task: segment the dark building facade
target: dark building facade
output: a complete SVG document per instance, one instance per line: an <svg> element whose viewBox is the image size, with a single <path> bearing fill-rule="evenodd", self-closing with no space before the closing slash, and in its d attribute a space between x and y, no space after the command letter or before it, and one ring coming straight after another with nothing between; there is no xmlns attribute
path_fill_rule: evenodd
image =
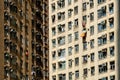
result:
<svg viewBox="0 0 120 80"><path fill-rule="evenodd" d="M0 3L0 11L1 9L0 15L1 19L0 20L0 48L0 72L1 70L0 76L0 80L48 80L49 75L48 74L48 52L49 54L48 33L48 0L1 0Z"/></svg>

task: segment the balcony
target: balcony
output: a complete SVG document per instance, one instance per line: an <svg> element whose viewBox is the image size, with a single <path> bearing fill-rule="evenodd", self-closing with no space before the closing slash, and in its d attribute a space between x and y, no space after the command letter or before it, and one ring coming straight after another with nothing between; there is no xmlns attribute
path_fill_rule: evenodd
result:
<svg viewBox="0 0 120 80"><path fill-rule="evenodd" d="M37 68L36 69L36 77L41 78L43 77L43 73L42 73L41 69Z"/></svg>
<svg viewBox="0 0 120 80"><path fill-rule="evenodd" d="M42 2L41 0L36 0L36 7L40 8L39 7L41 6Z"/></svg>
<svg viewBox="0 0 120 80"><path fill-rule="evenodd" d="M35 16L36 14L36 18L39 20L43 19L42 18L41 13L39 10L37 10Z"/></svg>
<svg viewBox="0 0 120 80"><path fill-rule="evenodd" d="M8 50L9 46L9 41L10 40L6 39L4 41L4 49L7 50Z"/></svg>
<svg viewBox="0 0 120 80"><path fill-rule="evenodd" d="M36 40L37 42L42 44L43 42L41 34L38 32L36 32Z"/></svg>
<svg viewBox="0 0 120 80"><path fill-rule="evenodd" d="M43 29L41 24L40 23L36 23L36 30L41 32L43 35Z"/></svg>
<svg viewBox="0 0 120 80"><path fill-rule="evenodd" d="M4 68L4 77L7 78L8 78L9 74L9 68L10 67L6 66Z"/></svg>
<svg viewBox="0 0 120 80"><path fill-rule="evenodd" d="M4 63L5 65L9 63L10 57L9 53L5 52L7 53L4 53Z"/></svg>
<svg viewBox="0 0 120 80"><path fill-rule="evenodd" d="M18 11L17 5L16 7L15 4L11 2L10 5L10 12L13 13L17 13Z"/></svg>
<svg viewBox="0 0 120 80"><path fill-rule="evenodd" d="M9 13L8 12L4 12L4 20L7 24L10 18Z"/></svg>
<svg viewBox="0 0 120 80"><path fill-rule="evenodd" d="M17 53L17 45L11 42L10 43L10 52L15 53Z"/></svg>
<svg viewBox="0 0 120 80"><path fill-rule="evenodd" d="M37 54L41 54L42 56L43 52L42 47L38 44L36 44L36 52Z"/></svg>
<svg viewBox="0 0 120 80"><path fill-rule="evenodd" d="M6 25L4 27L4 36L7 37L8 37L9 33L9 27L10 26Z"/></svg>

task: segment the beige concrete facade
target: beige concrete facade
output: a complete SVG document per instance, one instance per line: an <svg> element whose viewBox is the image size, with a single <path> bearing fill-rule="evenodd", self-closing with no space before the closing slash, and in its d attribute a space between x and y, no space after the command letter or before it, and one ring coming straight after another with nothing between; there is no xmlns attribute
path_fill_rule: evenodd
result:
<svg viewBox="0 0 120 80"><path fill-rule="evenodd" d="M119 16L120 18L119 12L120 14L119 0L49 0L49 73L50 71L49 79L52 80L120 80L119 57L119 46L120 48L119 39L120 41L119 33L120 35L119 26Z"/></svg>

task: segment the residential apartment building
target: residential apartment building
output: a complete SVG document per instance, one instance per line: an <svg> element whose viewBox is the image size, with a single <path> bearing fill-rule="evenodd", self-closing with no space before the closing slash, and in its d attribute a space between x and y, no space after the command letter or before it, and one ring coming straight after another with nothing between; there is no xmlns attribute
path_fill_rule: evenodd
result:
<svg viewBox="0 0 120 80"><path fill-rule="evenodd" d="M49 80L48 77L48 54L49 50L48 36L48 0L0 0L0 18L1 16L0 22L1 26L0 24L0 61L0 80Z"/></svg>
<svg viewBox="0 0 120 80"><path fill-rule="evenodd" d="M120 72L119 74L120 68L119 62L120 50L120 46L119 39L120 41L119 33L120 35L119 27L120 7L119 5L120 1L118 0L49 0L49 73L49 79L52 80L120 80Z"/></svg>

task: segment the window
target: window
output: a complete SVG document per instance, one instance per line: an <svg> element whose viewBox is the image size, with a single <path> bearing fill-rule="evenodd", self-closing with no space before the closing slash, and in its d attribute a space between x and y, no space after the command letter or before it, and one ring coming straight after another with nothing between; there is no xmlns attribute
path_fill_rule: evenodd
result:
<svg viewBox="0 0 120 80"><path fill-rule="evenodd" d="M59 24L58 27L58 33L66 32L65 31L65 24Z"/></svg>
<svg viewBox="0 0 120 80"><path fill-rule="evenodd" d="M77 58L79 57L75 58L75 66L78 66L79 64L79 58Z"/></svg>
<svg viewBox="0 0 120 80"><path fill-rule="evenodd" d="M115 70L115 61L111 61L110 64L110 70Z"/></svg>
<svg viewBox="0 0 120 80"><path fill-rule="evenodd" d="M84 3L82 5L82 10L85 11L87 10L87 5L88 4Z"/></svg>
<svg viewBox="0 0 120 80"><path fill-rule="evenodd" d="M100 7L102 8L97 11L98 17L98 19L106 16L106 6L102 7Z"/></svg>
<svg viewBox="0 0 120 80"><path fill-rule="evenodd" d="M94 39L93 39L91 40L90 41L90 48L94 48Z"/></svg>
<svg viewBox="0 0 120 80"><path fill-rule="evenodd" d="M83 50L87 50L87 42L83 42Z"/></svg>
<svg viewBox="0 0 120 80"><path fill-rule="evenodd" d="M90 13L90 21L93 21L94 19L94 13L92 13L94 12Z"/></svg>
<svg viewBox="0 0 120 80"><path fill-rule="evenodd" d="M107 43L107 34L103 35L102 36L98 38L98 44L99 46Z"/></svg>
<svg viewBox="0 0 120 80"><path fill-rule="evenodd" d="M100 79L98 80L108 80L108 77L104 77Z"/></svg>
<svg viewBox="0 0 120 80"><path fill-rule="evenodd" d="M106 49L102 49L101 51L98 51L98 58L101 59L105 59L107 56L107 48L104 48Z"/></svg>
<svg viewBox="0 0 120 80"><path fill-rule="evenodd" d="M74 22L74 28L78 27L79 23L78 25L78 19L75 19Z"/></svg>
<svg viewBox="0 0 120 80"><path fill-rule="evenodd" d="M77 2L79 0L74 0L74 2Z"/></svg>
<svg viewBox="0 0 120 80"><path fill-rule="evenodd" d="M69 56L72 55L72 49L74 49L70 46L69 48L68 46L68 54Z"/></svg>
<svg viewBox="0 0 120 80"><path fill-rule="evenodd" d="M110 78L110 80L115 80L115 75L111 75Z"/></svg>
<svg viewBox="0 0 120 80"><path fill-rule="evenodd" d="M54 64L56 63L52 64L52 67L53 73L56 69L56 64Z"/></svg>
<svg viewBox="0 0 120 80"><path fill-rule="evenodd" d="M94 61L94 57L95 57L94 53L91 53L90 55L91 61Z"/></svg>
<svg viewBox="0 0 120 80"><path fill-rule="evenodd" d="M68 17L69 19L72 15L73 9L69 9L68 12Z"/></svg>
<svg viewBox="0 0 120 80"><path fill-rule="evenodd" d="M90 26L90 35L93 35L94 33L94 26Z"/></svg>
<svg viewBox="0 0 120 80"><path fill-rule="evenodd" d="M82 18L85 23L87 22L87 15L84 15Z"/></svg>
<svg viewBox="0 0 120 80"><path fill-rule="evenodd" d="M62 62L58 62L58 69L62 70L65 69L66 65L66 62L64 61L60 61Z"/></svg>
<svg viewBox="0 0 120 80"><path fill-rule="evenodd" d="M109 19L109 24L110 28L113 28L114 26L114 17L110 18Z"/></svg>
<svg viewBox="0 0 120 80"><path fill-rule="evenodd" d="M102 22L98 24L98 32L100 32L106 30L106 23L107 25L106 21L107 23L106 19L105 21L102 21Z"/></svg>
<svg viewBox="0 0 120 80"><path fill-rule="evenodd" d="M54 60L56 57L56 51L53 51L52 54L52 59Z"/></svg>
<svg viewBox="0 0 120 80"><path fill-rule="evenodd" d="M93 8L94 6L94 0L90 0L90 8Z"/></svg>
<svg viewBox="0 0 120 80"><path fill-rule="evenodd" d="M65 18L65 12L61 12L57 13L57 15L58 21L66 19Z"/></svg>
<svg viewBox="0 0 120 80"><path fill-rule="evenodd" d="M54 28L56 27L52 28L52 34L53 36L56 35L56 28Z"/></svg>
<svg viewBox="0 0 120 80"><path fill-rule="evenodd" d="M56 8L55 5L55 4L54 2L51 6L52 10L52 12L54 12Z"/></svg>
<svg viewBox="0 0 120 80"><path fill-rule="evenodd" d="M58 44L61 45L65 44L65 36L61 37L58 37Z"/></svg>
<svg viewBox="0 0 120 80"><path fill-rule="evenodd" d="M71 43L72 41L72 34L69 34L68 37L68 43Z"/></svg>
<svg viewBox="0 0 120 80"><path fill-rule="evenodd" d="M52 80L56 80L56 76L52 76Z"/></svg>
<svg viewBox="0 0 120 80"><path fill-rule="evenodd" d="M112 47L109 48L110 54L110 56L114 56L115 51L114 53L115 50L113 45Z"/></svg>
<svg viewBox="0 0 120 80"><path fill-rule="evenodd" d="M52 15L51 19L52 17L52 23L55 23L55 15Z"/></svg>
<svg viewBox="0 0 120 80"><path fill-rule="evenodd" d="M74 33L75 39L76 40L78 40L79 37L78 32L78 31Z"/></svg>
<svg viewBox="0 0 120 80"><path fill-rule="evenodd" d="M59 49L58 52L58 57L61 58L65 57L65 49Z"/></svg>
<svg viewBox="0 0 120 80"><path fill-rule="evenodd" d="M72 1L73 0L68 0L68 5L71 5Z"/></svg>
<svg viewBox="0 0 120 80"><path fill-rule="evenodd" d="M70 67L71 69L72 65L73 60L71 58L68 62L69 69Z"/></svg>
<svg viewBox="0 0 120 80"><path fill-rule="evenodd" d="M74 9L74 13L75 15L78 14L78 6L75 6Z"/></svg>
<svg viewBox="0 0 120 80"><path fill-rule="evenodd" d="M114 32L110 32L109 34L109 38L110 42L113 42L114 40Z"/></svg>
<svg viewBox="0 0 120 80"><path fill-rule="evenodd" d="M68 22L68 30L71 30L72 28L72 21Z"/></svg>
<svg viewBox="0 0 120 80"><path fill-rule="evenodd" d="M114 4L112 3L110 4L109 5L109 13L112 14L114 13Z"/></svg>
<svg viewBox="0 0 120 80"><path fill-rule="evenodd" d="M107 63L104 63L98 66L99 68L99 73L102 73L107 72L108 68L107 65L108 67Z"/></svg>
<svg viewBox="0 0 120 80"><path fill-rule="evenodd" d="M72 72L69 72L69 80L72 80Z"/></svg>
<svg viewBox="0 0 120 80"><path fill-rule="evenodd" d="M58 79L61 80L66 80L66 74L58 74Z"/></svg>
<svg viewBox="0 0 120 80"><path fill-rule="evenodd" d="M60 9L65 7L65 0L58 0L57 3L57 8Z"/></svg>
<svg viewBox="0 0 120 80"><path fill-rule="evenodd" d="M75 73L75 79L78 79L79 77L79 70L76 70Z"/></svg>
<svg viewBox="0 0 120 80"><path fill-rule="evenodd" d="M84 55L83 58L83 63L87 63L88 61L88 55Z"/></svg>
<svg viewBox="0 0 120 80"><path fill-rule="evenodd" d="M79 52L79 45L77 43L75 46L75 53Z"/></svg>
<svg viewBox="0 0 120 80"><path fill-rule="evenodd" d="M56 39L53 39L52 42L52 47L56 47Z"/></svg>
<svg viewBox="0 0 120 80"><path fill-rule="evenodd" d="M88 69L86 68L84 69L83 70L83 75L86 76L88 75Z"/></svg>
<svg viewBox="0 0 120 80"><path fill-rule="evenodd" d="M98 2L98 4L101 4L107 1L105 0L97 0Z"/></svg>
<svg viewBox="0 0 120 80"><path fill-rule="evenodd" d="M94 75L95 73L95 67L93 67L95 66L91 67L91 75Z"/></svg>

